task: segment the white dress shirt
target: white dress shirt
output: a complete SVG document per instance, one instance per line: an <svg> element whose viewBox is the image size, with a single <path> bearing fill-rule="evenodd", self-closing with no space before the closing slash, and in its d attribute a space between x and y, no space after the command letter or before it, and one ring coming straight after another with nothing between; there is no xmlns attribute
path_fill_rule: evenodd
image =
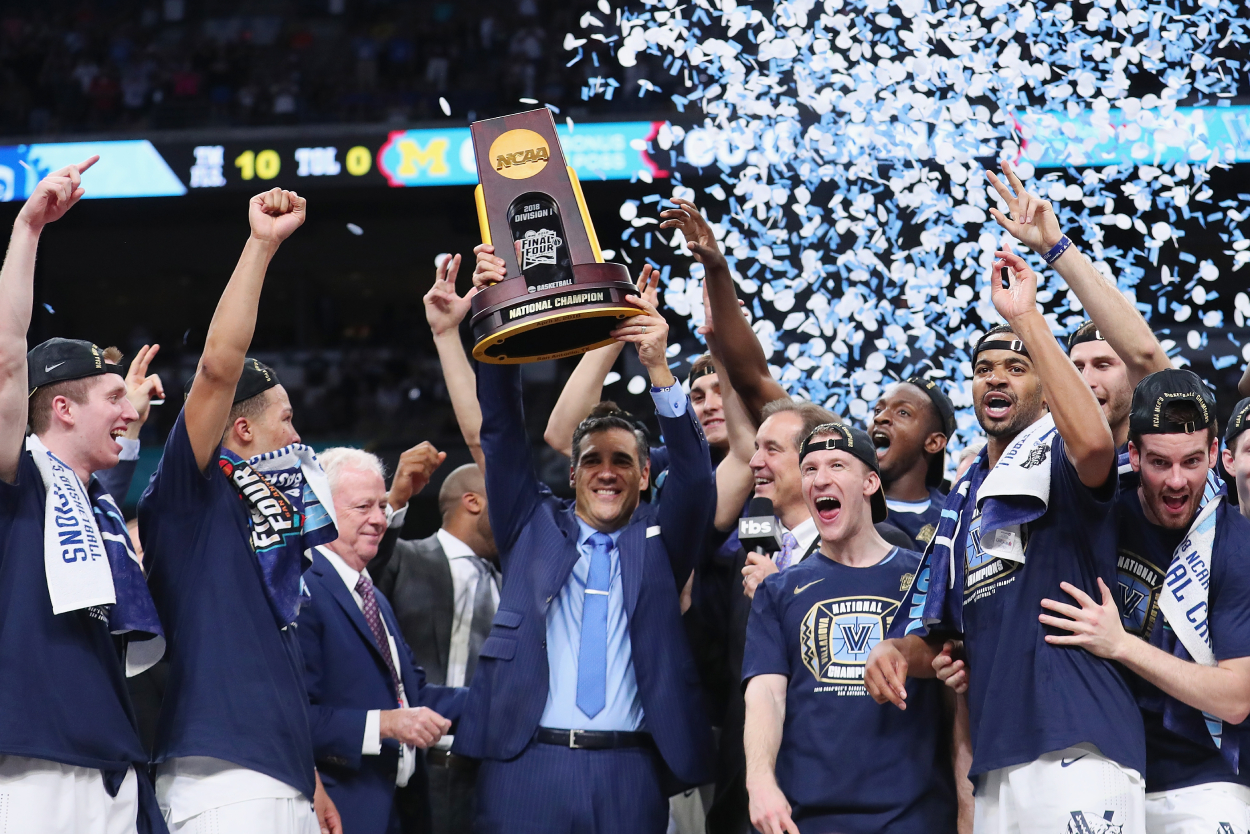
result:
<svg viewBox="0 0 1250 834"><path fill-rule="evenodd" d="M439 529L435 535L449 563L453 584L453 624L448 657L446 685L456 687L465 686L475 596L479 582L483 575L473 564L473 560L483 560L465 543L444 529ZM496 610L499 602L499 586L492 582L491 592Z"/></svg>
<svg viewBox="0 0 1250 834"><path fill-rule="evenodd" d="M327 547L321 545L318 550L330 563L343 580L357 605L363 613L363 599L355 589L362 572L351 568L342 558ZM380 722L380 709L368 710L362 742L362 755L379 755L381 751ZM396 777L396 784L400 787L406 786L416 767L415 749L410 745L400 744L400 759ZM403 668L400 662L397 644L384 619L380 618L386 635L393 664L397 671ZM401 708L407 708L409 704L401 679L399 697Z"/></svg>

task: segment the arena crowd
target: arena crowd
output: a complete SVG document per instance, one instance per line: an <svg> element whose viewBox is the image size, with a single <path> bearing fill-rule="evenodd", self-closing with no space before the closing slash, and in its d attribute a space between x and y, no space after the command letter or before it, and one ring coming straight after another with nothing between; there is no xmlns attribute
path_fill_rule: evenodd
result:
<svg viewBox="0 0 1250 834"><path fill-rule="evenodd" d="M389 479L379 458L359 448L309 449L277 371L249 355L268 264L306 218L306 199L276 188L249 201L250 236L218 303L195 374L184 391L168 391L148 367L160 346L147 345L130 361L79 332L27 345L39 235L81 199L92 158L47 175L19 212L0 277L0 830L22 832L240 834L459 832L534 834L1022 832L1193 834L1250 830L1250 777L1240 773L1240 743L1250 711L1250 563L1248 397L1220 433L1213 394L1195 373L1174 367L1144 318L1061 229L1055 213L1009 166L987 176L1005 208L991 212L1003 231L1065 280L1091 318L1061 344L1036 305L1037 273L1012 247L994 252L987 276L1000 323L973 346L971 396L985 442L955 461L946 454L956 411L940 379L906 378L886 388L863 426L788 394L773 377L711 228L695 204L676 197L658 216L703 266L706 346L683 381L672 374L657 271L645 266L613 344L584 354L549 417L544 441L569 459L570 501L540 482L525 426L520 368L470 362L459 333L475 292L508 276L491 245L476 247L472 290L456 291L460 254L442 261L424 307L461 433L474 459L442 479L438 533L415 541L399 537L408 505L447 457L427 441L412 446ZM134 474L138 432L154 403L173 397L182 407L133 520L118 508ZM601 394L621 351L632 350L648 375L661 438Z"/></svg>

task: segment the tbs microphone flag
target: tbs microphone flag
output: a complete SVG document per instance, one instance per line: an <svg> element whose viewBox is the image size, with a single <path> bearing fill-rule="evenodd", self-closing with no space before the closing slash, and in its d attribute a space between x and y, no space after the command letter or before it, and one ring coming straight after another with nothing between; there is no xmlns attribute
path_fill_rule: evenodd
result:
<svg viewBox="0 0 1250 834"><path fill-rule="evenodd" d="M751 500L748 509L748 515L739 520L738 533L739 539L745 550L768 554L781 550L781 526L775 515L772 499L756 497Z"/></svg>

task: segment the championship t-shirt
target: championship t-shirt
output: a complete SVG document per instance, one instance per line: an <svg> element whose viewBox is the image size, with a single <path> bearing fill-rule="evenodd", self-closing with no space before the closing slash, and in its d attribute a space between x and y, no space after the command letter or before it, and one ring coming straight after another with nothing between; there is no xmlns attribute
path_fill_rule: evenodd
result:
<svg viewBox="0 0 1250 834"><path fill-rule="evenodd" d="M30 757L123 774L133 764L142 769L148 758L141 744L127 689L122 658L123 639L111 635L106 607L83 609L54 615L44 567L44 529L46 490L30 452L21 453L16 483L0 482L0 755Z"/></svg>
<svg viewBox="0 0 1250 834"><path fill-rule="evenodd" d="M935 680L908 679L907 711L876 703L864 687L863 676L868 653L882 639L917 570L920 554L895 548L881 563L865 568L848 567L818 553L780 573L769 576L756 591L747 630L743 682L764 674L785 675L788 679L784 728L776 765L777 782L792 807L792 817L803 834L875 834L882 831L923 834L955 830L956 808L941 683Z"/></svg>
<svg viewBox="0 0 1250 834"><path fill-rule="evenodd" d="M888 520L901 529L916 542L919 547L924 548L935 534L943 510L946 504L946 495L936 488L929 488L929 499L921 502L908 502L892 500L887 497Z"/></svg>
<svg viewBox="0 0 1250 834"><path fill-rule="evenodd" d="M1083 485L1067 457L1061 436L1055 431L1049 448L1050 484L1048 510L1024 528L1024 563L988 554L983 548L976 496L988 471L984 459L974 469L955 544L955 559L962 558L964 638L969 667L968 697L974 758L970 775L1033 761L1044 754L1083 743L1093 743L1105 757L1141 773L1146 767L1141 717L1129 687L1115 665L1080 648L1049 645L1044 639L1047 633L1068 634L1039 624L1042 598L1075 603L1059 586L1064 580L1099 600L1098 577L1113 588L1116 574L1115 472L1109 468L1109 485L1094 491Z"/></svg>
<svg viewBox="0 0 1250 834"><path fill-rule="evenodd" d="M197 465L181 413L169 435L161 461L139 503L140 532L149 569L149 585L166 631L170 667L158 730L154 761L189 756L211 756L263 773L298 789L311 800L314 788L313 746L308 722L302 658L293 626L279 630L264 593L260 565L249 543L248 519L241 497L216 464L216 453L206 475Z"/></svg>
<svg viewBox="0 0 1250 834"><path fill-rule="evenodd" d="M1181 703L1143 679L1131 677L1145 723L1147 752L1146 790L1163 791L1214 782L1233 782L1250 786L1245 747L1241 755L1240 774L1235 773L1217 747L1202 711ZM1159 610L1160 592L1173 555L1188 531L1164 529L1146 520L1137 489L1119 496L1118 595L1124 629L1172 655L1179 640ZM1250 523L1224 501L1216 510L1216 528L1211 557L1211 570L1206 613L1212 649L1217 660L1250 657ZM1250 740L1250 732L1226 724L1215 732ZM1165 708L1174 717L1171 730L1163 725Z"/></svg>

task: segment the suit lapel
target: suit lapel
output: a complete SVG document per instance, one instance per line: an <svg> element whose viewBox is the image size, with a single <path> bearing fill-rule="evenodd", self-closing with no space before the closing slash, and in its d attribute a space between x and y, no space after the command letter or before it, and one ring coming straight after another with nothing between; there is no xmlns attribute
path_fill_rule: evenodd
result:
<svg viewBox="0 0 1250 834"><path fill-rule="evenodd" d="M332 597L347 615L366 644L371 647L378 659L382 660L381 651L376 642L360 608L343 581L341 576L319 550L315 549L312 571L322 578L324 586Z"/></svg>
<svg viewBox="0 0 1250 834"><path fill-rule="evenodd" d="M580 530L574 507L570 507L555 514L555 521L563 536L562 546L558 545L554 554L543 561L542 587L546 590L548 598L559 594L581 554L577 546Z"/></svg>
<svg viewBox="0 0 1250 834"><path fill-rule="evenodd" d="M633 518L624 529L618 540L618 545L624 602L627 615L631 622L638 599L644 562L646 520L642 518L640 513L636 512Z"/></svg>

